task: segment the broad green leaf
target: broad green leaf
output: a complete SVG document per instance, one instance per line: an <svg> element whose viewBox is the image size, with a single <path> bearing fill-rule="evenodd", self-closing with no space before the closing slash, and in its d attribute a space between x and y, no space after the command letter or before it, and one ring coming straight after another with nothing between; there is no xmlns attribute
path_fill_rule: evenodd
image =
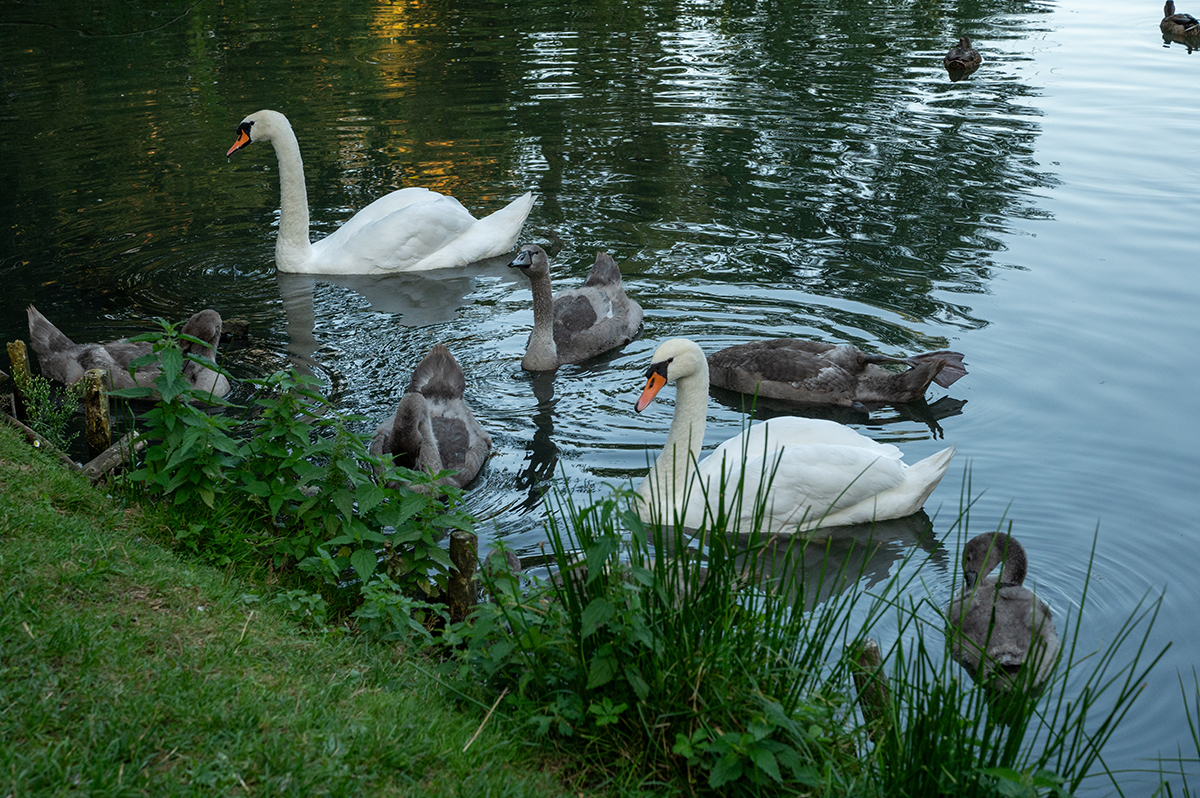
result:
<svg viewBox="0 0 1200 798"><path fill-rule="evenodd" d="M351 554L350 561L362 582L366 583L375 570L377 565L377 558L375 552L369 549L357 549Z"/></svg>

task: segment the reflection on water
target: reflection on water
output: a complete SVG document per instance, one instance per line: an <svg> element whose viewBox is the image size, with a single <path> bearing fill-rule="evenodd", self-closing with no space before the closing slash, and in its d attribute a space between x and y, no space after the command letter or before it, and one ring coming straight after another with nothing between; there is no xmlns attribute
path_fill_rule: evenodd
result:
<svg viewBox="0 0 1200 798"><path fill-rule="evenodd" d="M251 340L225 357L238 377L257 376L290 358L318 373L338 408L365 415L364 432L392 411L402 382L433 343L447 343L468 376L468 400L494 439L494 452L468 498L484 533L531 553L545 539L543 490L561 489L577 497L640 479L667 432L669 401L639 417L631 410L651 351L667 337L691 337L709 352L753 338L796 337L843 343L882 353L950 348L966 353L972 373L924 405L876 408L836 419L919 458L953 442L983 494L971 512L985 529L1008 517L1054 567L1044 591L1056 608L1077 606L1086 576L1086 550L1099 521L1101 531L1083 638L1097 645L1147 590L1189 583L1196 507L1194 422L1161 398L1200 396L1200 373L1191 368L1200 295L1189 235L1200 208L1187 158L1177 158L1199 122L1187 45L1160 46L1159 7L1005 0L973 5L778 3L716 4L693 0L599 3L352 4L335 10L267 0L249 7L199 3L182 16L68 0L53 4L5 4L0 12L1 92L0 227L0 328L8 340L23 336L24 305L32 302L83 340L109 340L139 329L155 316L181 320L204 306L249 321ZM551 228L563 244L554 272L563 285L579 284L600 248L612 253L646 315L642 337L603 360L537 377L518 366L532 321L528 288L495 263L456 273L366 281L277 279L271 259L279 195L271 162L231 169L224 156L230 131L249 110L279 108L300 127L315 237L389 190L415 184L454 195L468 207L490 207L530 189L540 195L522 243ZM1173 684L1151 684L1105 761L1118 768L1189 738ZM1185 590L1164 603L1162 637L1180 636L1164 667L1188 667L1200 638ZM967 81L948 81L941 57L965 31L987 59ZM708 408L707 448L742 429L743 405L718 394ZM942 556L930 543L899 535L865 561L875 574L906 549ZM926 505L942 535L959 497L948 478ZM944 604L950 570L928 586ZM758 417L785 411L762 403Z"/></svg>
<svg viewBox="0 0 1200 798"><path fill-rule="evenodd" d="M810 609L853 586L866 590L886 583L895 575L897 567L919 549L927 554L926 559L939 568L948 566L952 559L934 531L929 515L922 511L905 518L833 528L825 531L827 535L806 544L799 543L787 536L774 536L756 556L755 564L762 574L775 581L790 585L804 592L804 607ZM744 549L750 542L747 536L741 536L740 544Z"/></svg>
<svg viewBox="0 0 1200 798"><path fill-rule="evenodd" d="M310 373L315 363L314 356L321 345L315 337L315 314L314 295L319 284L337 285L361 295L375 312L391 314L395 323L411 327L426 327L454 320L459 309L470 302L468 296L475 286L475 277L485 272L494 272L511 260L512 254L505 254L464 266L433 271L379 275L308 275L277 272L275 276L283 303L288 341L288 350L296 364Z"/></svg>

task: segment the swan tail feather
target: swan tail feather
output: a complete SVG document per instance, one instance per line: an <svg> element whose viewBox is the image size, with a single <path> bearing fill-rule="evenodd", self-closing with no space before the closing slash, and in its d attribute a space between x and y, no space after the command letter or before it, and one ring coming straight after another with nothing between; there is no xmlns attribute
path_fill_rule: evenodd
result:
<svg viewBox="0 0 1200 798"><path fill-rule="evenodd" d="M27 313L31 347L41 360L55 353L74 347L75 343L64 334L31 304L27 308Z"/></svg>
<svg viewBox="0 0 1200 798"><path fill-rule="evenodd" d="M910 466L906 472L906 481L919 490L918 496L919 500L915 505L914 512L922 506L939 483L948 469L951 461L956 453L956 447L952 445Z"/></svg>
<svg viewBox="0 0 1200 798"><path fill-rule="evenodd" d="M504 207L481 219L456 238L405 271L423 271L460 266L509 252L514 248L534 201L533 192L528 192Z"/></svg>
<svg viewBox="0 0 1200 798"><path fill-rule="evenodd" d="M461 398L465 390L465 377L463 371L446 346L437 343L413 371L408 391L422 393L426 398L448 400Z"/></svg>

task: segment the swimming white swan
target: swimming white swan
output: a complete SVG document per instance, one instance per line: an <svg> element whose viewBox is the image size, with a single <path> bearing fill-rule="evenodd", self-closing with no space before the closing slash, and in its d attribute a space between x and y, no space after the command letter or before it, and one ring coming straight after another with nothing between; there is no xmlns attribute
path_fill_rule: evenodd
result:
<svg viewBox="0 0 1200 798"><path fill-rule="evenodd" d="M403 271L420 271L459 266L512 251L533 204L533 193L527 193L484 219L476 220L456 199L422 188L412 187L394 191L368 205L330 235L312 244L309 240L309 214L303 166L297 139L285 115L265 109L243 119L227 156L253 142L266 141L273 143L279 164L281 203L279 230L276 245L276 266L280 272L314 274L379 274Z"/></svg>
<svg viewBox="0 0 1200 798"><path fill-rule="evenodd" d="M786 416L753 425L745 432L724 442L697 466L705 431L709 384L707 361L699 345L687 339L673 339L662 344L653 355L645 388L635 407L640 413L664 385L675 381L677 388L674 414L666 444L648 475L637 489L641 518L673 525L676 512L684 525L695 529L707 520L710 524L723 495L731 531L750 532L753 528L755 498L765 485L763 533L807 532L817 528L904 517L919 511L944 474L956 449L952 446L909 467L902 462L900 450L889 444L881 444L836 422ZM745 474L742 506L732 507L735 488Z"/></svg>
<svg viewBox="0 0 1200 798"><path fill-rule="evenodd" d="M124 389L140 386L152 388L161 371L157 363L141 366L131 378L128 366L131 362L153 352L153 343L122 340L105 343L77 344L70 339L33 306L29 304L27 312L31 346L37 355L42 376L70 386L82 378L87 370L100 369L107 373L107 388ZM222 319L216 310L206 309L192 315L179 332L204 341L203 345L180 340L185 355L189 354L215 363L216 352L222 332ZM182 370L184 379L198 392L223 398L230 391L230 383L225 376L195 360L187 359Z"/></svg>
<svg viewBox="0 0 1200 798"><path fill-rule="evenodd" d="M807 404L828 404L848 406L866 402L908 402L921 398L932 381L945 388L966 374L961 353L943 350L902 358L869 354L850 344L839 345L802 339L782 338L754 341L719 350L708 357L712 385L746 394ZM895 372L876 364L902 364L910 366L905 372Z"/></svg>
<svg viewBox="0 0 1200 798"><path fill-rule="evenodd" d="M1027 557L1024 549L1016 539L1004 533L992 532L973 537L964 547L962 561L964 579L961 593L953 598L946 609L953 655L979 683L1004 693L1018 687L1033 688L1045 681L1053 667L1061 644L1048 606L1023 584L1027 569ZM1018 677L1020 669L1032 657L1037 661L1026 677ZM988 576L998 566L1002 566L999 573Z"/></svg>
<svg viewBox="0 0 1200 798"><path fill-rule="evenodd" d="M465 379L461 368L445 346L438 343L414 369L410 383L393 417L380 424L369 448L376 455L391 454L396 465L419 471L436 473L447 469L455 472L443 481L460 488L472 481L479 472L491 449L491 438L478 422L464 399Z"/></svg>
<svg viewBox="0 0 1200 798"><path fill-rule="evenodd" d="M534 325L521 366L528 371L546 371L556 369L560 365L578 363L624 345L636 336L643 320L643 309L625 294L619 269L613 258L604 252L599 252L588 278L581 288L563 290L552 297L548 256L537 244L526 244L509 266L519 268L530 280L533 299Z"/></svg>

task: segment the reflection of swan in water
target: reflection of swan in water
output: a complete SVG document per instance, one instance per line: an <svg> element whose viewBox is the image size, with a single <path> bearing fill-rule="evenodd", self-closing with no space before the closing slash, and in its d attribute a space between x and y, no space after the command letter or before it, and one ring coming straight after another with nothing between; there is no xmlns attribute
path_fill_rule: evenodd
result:
<svg viewBox="0 0 1200 798"><path fill-rule="evenodd" d="M534 432L526 451L526 465L518 478L516 488L527 492L527 497L522 503L522 509L527 511L541 505L548 481L552 478L558 462L558 449L553 439L555 401L554 390L555 372L531 372L529 376L534 396L537 402L532 418L535 426Z"/></svg>
<svg viewBox="0 0 1200 798"><path fill-rule="evenodd" d="M907 517L822 530L822 537L806 544L792 536L773 536L766 543L754 571L776 582L789 578L793 590L804 590L804 609L809 609L861 582L864 590L891 579L893 566L906 557L911 549L918 546L930 554L931 559L948 562L948 553L933 533L931 518L923 510ZM749 546L750 536L739 536L739 546Z"/></svg>
<svg viewBox="0 0 1200 798"><path fill-rule="evenodd" d="M315 322L314 295L317 281L347 288L363 296L375 311L395 314L397 323L406 326L425 326L452 320L459 309L469 303L468 296L474 288L476 276L486 273L514 283L517 277L502 267L511 259L506 254L464 266L425 272L404 272L380 276L366 275L305 275L276 272L287 320L290 353L299 366L310 369L314 366L313 355L321 347L314 336Z"/></svg>
<svg viewBox="0 0 1200 798"><path fill-rule="evenodd" d="M805 406L800 413L796 405L785 401L761 397L755 398L729 390L713 387L710 391L711 397L721 404L743 413L751 413L752 420L766 420L771 418L801 415L806 417L826 419L849 425L870 423L872 427L918 420L928 426L935 439L944 437L944 431L938 422L943 419L959 415L967 401L944 396L931 403L922 398L911 402L888 404L871 403L857 407L825 406ZM896 412L892 415L882 416L874 412L884 407L891 407Z"/></svg>
<svg viewBox="0 0 1200 798"><path fill-rule="evenodd" d="M764 540L760 536L744 534L730 537L730 543L737 549L736 565L743 576L766 589L768 582L786 590L794 602L803 591L803 608L807 611L856 585L863 591L892 578L894 566L918 547L929 553L929 559L948 569L950 565L949 553L933 533L931 518L923 511L901 518L822 530L821 539L806 541L794 535L773 535ZM667 534L665 544L669 559L706 555L693 549L677 552L673 535ZM554 564L543 552L519 558L525 569ZM695 537L681 541L686 545L696 545ZM701 579L706 570L701 563Z"/></svg>

